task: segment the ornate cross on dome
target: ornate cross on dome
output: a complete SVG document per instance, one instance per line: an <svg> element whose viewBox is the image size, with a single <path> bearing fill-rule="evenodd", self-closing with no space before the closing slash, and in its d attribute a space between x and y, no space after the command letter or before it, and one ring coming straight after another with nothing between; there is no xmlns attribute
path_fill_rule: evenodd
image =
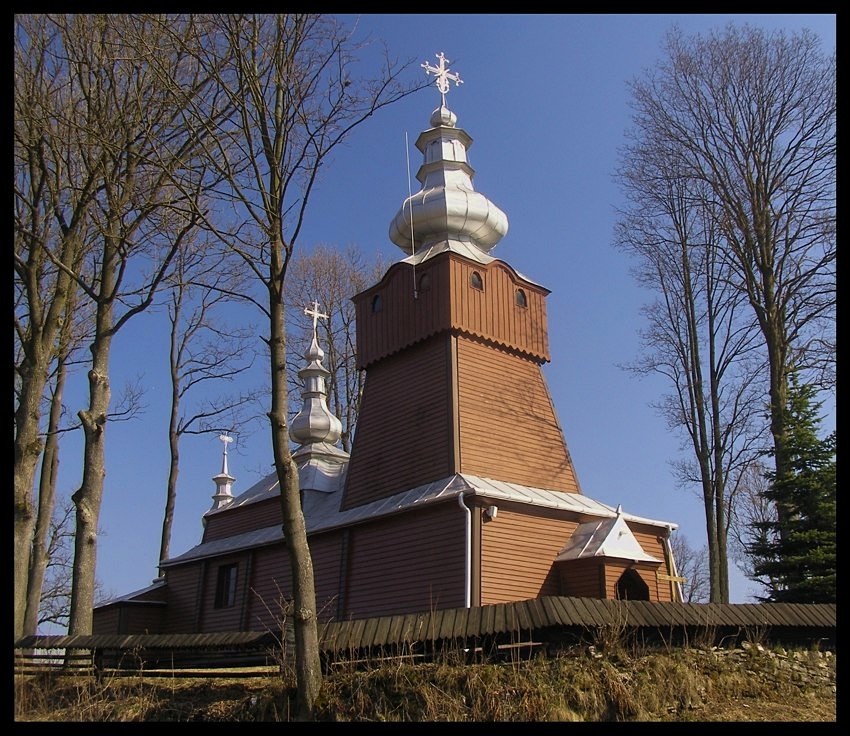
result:
<svg viewBox="0 0 850 736"><path fill-rule="evenodd" d="M312 310L309 306L304 309L305 314L313 317L313 334L315 339L317 336L317 327L318 319L321 318L327 319L329 315L319 312L319 302L313 301Z"/></svg>
<svg viewBox="0 0 850 736"><path fill-rule="evenodd" d="M434 74L436 77L436 85L441 94L441 100L442 106L445 106L445 97L450 87L449 81L454 81L457 87L463 83L458 74L450 72L446 65L450 61L445 58L443 51L435 55L439 60L439 67L434 67L426 62L420 65L425 70L426 74Z"/></svg>

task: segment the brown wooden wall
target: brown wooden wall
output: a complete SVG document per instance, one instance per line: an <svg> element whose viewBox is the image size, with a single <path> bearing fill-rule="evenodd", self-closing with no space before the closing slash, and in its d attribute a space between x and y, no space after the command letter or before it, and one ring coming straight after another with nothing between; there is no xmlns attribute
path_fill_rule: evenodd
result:
<svg viewBox="0 0 850 736"><path fill-rule="evenodd" d="M479 342L457 337L458 408L460 447L460 472L536 487L573 493L581 493L575 471L540 365L535 362Z"/></svg>
<svg viewBox="0 0 850 736"><path fill-rule="evenodd" d="M486 265L476 263L454 253L446 252L428 260L413 269L409 264L395 263L379 283L354 297L356 307L358 368L367 368L372 364L436 333L449 330L477 336L526 354L540 363L549 361L545 298L549 291L520 277L508 264L498 260ZM473 287L470 280L474 271L482 278L483 290ZM523 289L528 306L517 306L516 289ZM374 309L375 297L380 297L381 309ZM418 287L414 296L414 278Z"/></svg>
<svg viewBox="0 0 850 736"><path fill-rule="evenodd" d="M349 572L345 594L345 611L347 616L358 618L463 606L465 599L464 561L465 557L465 513L455 500L374 522L352 529L348 558Z"/></svg>
<svg viewBox="0 0 850 736"><path fill-rule="evenodd" d="M560 590L559 595L572 597L589 598L600 598L605 588L605 582L604 571L600 560L591 558L587 559L560 561L555 563L559 574Z"/></svg>
<svg viewBox="0 0 850 736"><path fill-rule="evenodd" d="M624 572L629 569L633 569L640 577L647 586L649 590L650 601L659 602L670 602L669 584L659 581L656 575L657 566L650 563L633 562L628 560L606 559L604 567L605 591L605 598L612 599L617 599L616 587L617 583ZM664 592L665 588L668 592L664 598Z"/></svg>
<svg viewBox="0 0 850 736"><path fill-rule="evenodd" d="M202 561L197 562L166 569L166 576L168 591L168 610L163 633L192 633L200 631L197 620L198 610L198 598L204 565Z"/></svg>
<svg viewBox="0 0 850 736"><path fill-rule="evenodd" d="M446 256L450 259L452 288L451 327L456 331L478 337L526 354L539 363L549 362L545 297L549 292L544 288L521 279L506 263L497 260L485 266L457 256ZM483 281L484 289L473 288L470 282L473 272L478 272ZM527 306L518 306L516 302L516 290L521 288L525 295Z"/></svg>
<svg viewBox="0 0 850 736"><path fill-rule="evenodd" d="M539 514L523 514L500 506L496 519L482 524L481 553L481 605L527 599L547 595L559 595L558 571L553 566L554 560L578 525L576 521Z"/></svg>
<svg viewBox="0 0 850 736"><path fill-rule="evenodd" d="M414 270L409 264L399 263L393 265L378 284L353 298L356 306L357 350L358 368L362 369L381 359L449 327L451 322L449 298L450 276L447 260L436 258L425 262ZM419 284L429 281L427 288L418 289L414 299L414 276ZM373 306L376 295L380 298L381 308L376 311Z"/></svg>
<svg viewBox="0 0 850 736"><path fill-rule="evenodd" d="M245 532L276 525L282 525L282 514L279 494L275 493L267 499L251 503L243 507L231 508L214 514L208 517L204 528L203 541L207 542L228 537Z"/></svg>
<svg viewBox="0 0 850 736"><path fill-rule="evenodd" d="M375 364L367 373L357 428L350 459L342 508L346 509L451 475L452 465L449 340L448 336L437 336L385 361Z"/></svg>
<svg viewBox="0 0 850 736"><path fill-rule="evenodd" d="M290 563L287 550L282 543L255 549L252 567L251 586L244 629L258 631L274 627L279 624L281 613L281 599L291 599L292 593ZM311 537L309 541L313 565L318 617L321 621L336 620L339 616L337 605L345 531L338 530Z"/></svg>
<svg viewBox="0 0 850 736"><path fill-rule="evenodd" d="M93 635L104 634L124 633L119 631L120 611L118 605L95 609L93 613L92 631Z"/></svg>
<svg viewBox="0 0 850 736"><path fill-rule="evenodd" d="M249 581L251 555L247 553L236 553L211 559L205 566L203 581L203 589L200 599L202 607L199 630L203 632L236 631L243 630L243 619L245 607L250 598ZM234 605L221 608L214 608L218 571L221 565L238 564L236 592Z"/></svg>

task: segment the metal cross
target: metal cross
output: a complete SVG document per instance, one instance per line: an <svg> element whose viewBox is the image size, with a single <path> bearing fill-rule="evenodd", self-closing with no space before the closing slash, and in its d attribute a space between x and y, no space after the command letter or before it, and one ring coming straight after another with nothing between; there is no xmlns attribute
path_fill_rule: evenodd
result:
<svg viewBox="0 0 850 736"><path fill-rule="evenodd" d="M222 442L224 446L224 455L227 456L227 446L235 440L226 434L223 434L218 437Z"/></svg>
<svg viewBox="0 0 850 736"><path fill-rule="evenodd" d="M443 51L435 55L439 60L439 67L434 67L426 62L420 65L425 70L426 74L434 74L436 77L436 85L441 94L442 104L445 107L445 97L450 87L449 81L454 81L457 87L463 83L458 74L450 72L446 65L448 61L445 57Z"/></svg>
<svg viewBox="0 0 850 736"><path fill-rule="evenodd" d="M317 325L319 317L327 319L329 315L319 312L319 302L314 301L311 309L308 307L304 309L304 313L309 316L312 316L313 320L313 326L314 338L317 334Z"/></svg>

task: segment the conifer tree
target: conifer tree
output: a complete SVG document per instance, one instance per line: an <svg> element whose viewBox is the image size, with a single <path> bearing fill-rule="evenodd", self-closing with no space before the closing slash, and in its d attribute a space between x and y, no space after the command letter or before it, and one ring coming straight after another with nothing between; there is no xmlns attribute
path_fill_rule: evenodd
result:
<svg viewBox="0 0 850 736"><path fill-rule="evenodd" d="M816 388L809 384L801 384L792 376L786 409L789 461L785 474L768 473L769 487L763 495L772 502L793 510L793 514L770 521L755 522L749 551L755 558L754 576L767 587L768 595L763 600L774 602L815 603L836 603L836 431L821 440L816 431L820 423L817 413L821 403L812 403Z"/></svg>

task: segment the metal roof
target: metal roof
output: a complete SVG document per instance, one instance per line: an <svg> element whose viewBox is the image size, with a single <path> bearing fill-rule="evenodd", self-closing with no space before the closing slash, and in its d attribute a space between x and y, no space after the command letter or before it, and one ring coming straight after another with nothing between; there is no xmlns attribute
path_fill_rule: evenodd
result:
<svg viewBox="0 0 850 736"><path fill-rule="evenodd" d="M606 557L660 563L658 559L646 554L622 517L618 515L616 519L606 519L585 522L579 525L565 546L556 557L555 561L573 560L594 557Z"/></svg>
<svg viewBox="0 0 850 736"><path fill-rule="evenodd" d="M460 494L478 497L493 502L505 501L541 508L563 510L591 517L615 520L619 517L616 509L584 495L536 488L464 474L454 475L350 509L340 511L341 494L304 490L303 512L308 533L313 534L456 498ZM270 544L283 539L281 525L275 525L197 545L186 552L161 563L165 567L196 559L224 554L251 547ZM276 475L272 474L238 497L228 507L214 513L225 513L231 509L280 495ZM620 513L623 519L664 528L676 528L676 524Z"/></svg>

